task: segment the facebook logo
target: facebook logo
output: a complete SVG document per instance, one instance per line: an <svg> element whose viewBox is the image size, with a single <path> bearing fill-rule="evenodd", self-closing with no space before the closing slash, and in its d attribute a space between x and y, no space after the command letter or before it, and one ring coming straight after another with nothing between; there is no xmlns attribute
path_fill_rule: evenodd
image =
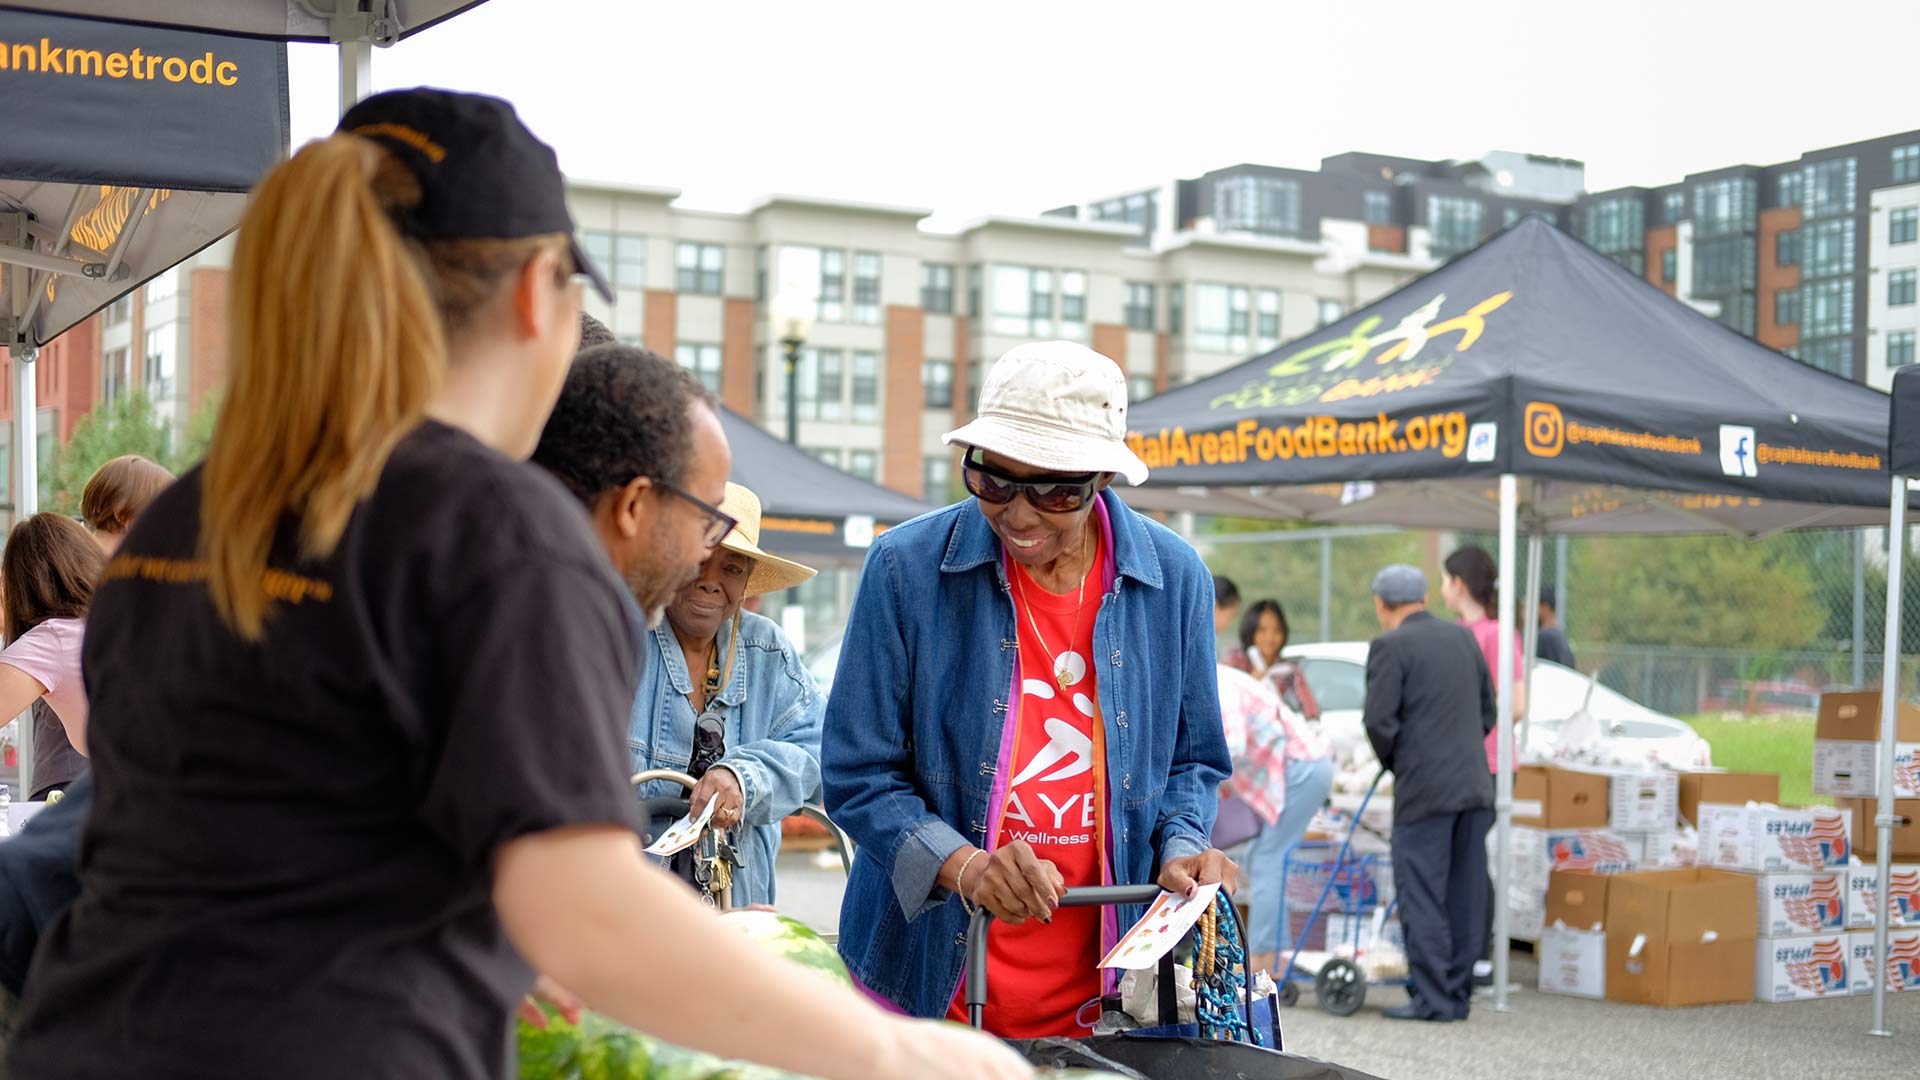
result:
<svg viewBox="0 0 1920 1080"><path fill-rule="evenodd" d="M1720 459L1723 472L1728 476L1747 477L1757 477L1756 438L1754 428L1722 424L1720 431Z"/></svg>

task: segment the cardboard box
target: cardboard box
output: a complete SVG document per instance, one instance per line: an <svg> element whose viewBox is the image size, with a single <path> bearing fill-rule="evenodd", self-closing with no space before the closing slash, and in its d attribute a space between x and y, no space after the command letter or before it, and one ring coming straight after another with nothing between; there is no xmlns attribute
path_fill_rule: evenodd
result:
<svg viewBox="0 0 1920 1080"><path fill-rule="evenodd" d="M1544 992L1600 999L1606 997L1606 934L1602 931L1588 931L1569 929L1564 926L1550 926L1543 929L1536 951L1539 968L1539 989Z"/></svg>
<svg viewBox="0 0 1920 1080"><path fill-rule="evenodd" d="M1872 691L1822 694L1816 726L1812 789L1819 794L1863 798L1878 795L1880 722L1880 692ZM1896 713L1895 798L1920 799L1920 707L1901 701Z"/></svg>
<svg viewBox="0 0 1920 1080"><path fill-rule="evenodd" d="M1752 877L1713 869L1693 868L1616 874L1607 885L1605 994L1608 1000L1664 1006L1739 1002L1749 1000L1755 986L1753 964L1757 926Z"/></svg>
<svg viewBox="0 0 1920 1080"><path fill-rule="evenodd" d="M1831 870L1847 867L1852 851L1853 817L1836 809L1821 807L1791 810L1774 807L1753 807L1701 804L1698 858L1703 866L1763 873Z"/></svg>
<svg viewBox="0 0 1920 1080"><path fill-rule="evenodd" d="M1847 927L1852 928L1871 928L1875 923L1879 889L1877 866L1853 866L1849 872L1849 885L1847 907ZM1895 864L1891 869L1893 887L1889 912L1891 925L1897 927L1920 927L1920 866Z"/></svg>
<svg viewBox="0 0 1920 1080"><path fill-rule="evenodd" d="M1762 938L1757 941L1754 974L1754 999L1763 1002L1781 1002L1843 996L1852 993L1848 970L1853 935L1841 933L1780 938Z"/></svg>
<svg viewBox="0 0 1920 1080"><path fill-rule="evenodd" d="M1607 828L1609 824L1609 780L1604 775L1549 766L1522 766L1515 773L1513 824L1552 829Z"/></svg>
<svg viewBox="0 0 1920 1080"><path fill-rule="evenodd" d="M1779 803L1779 778L1778 774L1722 772L1684 772L1679 774L1679 818L1697 826L1699 822L1699 808L1702 803L1744 805L1750 802L1769 805Z"/></svg>
<svg viewBox="0 0 1920 1080"><path fill-rule="evenodd" d="M1693 840L1684 838L1678 830L1669 829L1661 831L1624 834L1636 869L1668 869L1696 865L1696 851Z"/></svg>
<svg viewBox="0 0 1920 1080"><path fill-rule="evenodd" d="M1847 814L1851 823L1855 851L1863 861L1874 859L1878 853L1878 828L1873 824L1878 814L1878 799L1836 799L1840 809ZM1895 815L1905 820L1894 828L1890 854L1897 860L1920 859L1920 800L1900 799L1895 802Z"/></svg>
<svg viewBox="0 0 1920 1080"><path fill-rule="evenodd" d="M1758 929L1762 937L1786 938L1805 935L1842 932L1846 926L1850 882L1848 870L1819 873L1764 874L1754 879L1758 884Z"/></svg>
<svg viewBox="0 0 1920 1080"><path fill-rule="evenodd" d="M1610 785L1608 827L1617 832L1672 830L1678 820L1678 774L1668 770L1647 771L1616 771L1609 774Z"/></svg>
<svg viewBox="0 0 1920 1080"><path fill-rule="evenodd" d="M1893 980L1889 985L1889 992L1920 991L1920 929L1906 929L1889 932L1889 951L1893 958L1892 968ZM1873 948L1874 931L1856 931L1847 934L1850 946L1849 959L1850 991L1855 994L1871 994L1880 968Z"/></svg>
<svg viewBox="0 0 1920 1080"><path fill-rule="evenodd" d="M1559 925L1579 931L1603 929L1606 921L1608 887L1613 876L1584 871L1560 870L1552 872L1545 903L1545 921L1548 926Z"/></svg>

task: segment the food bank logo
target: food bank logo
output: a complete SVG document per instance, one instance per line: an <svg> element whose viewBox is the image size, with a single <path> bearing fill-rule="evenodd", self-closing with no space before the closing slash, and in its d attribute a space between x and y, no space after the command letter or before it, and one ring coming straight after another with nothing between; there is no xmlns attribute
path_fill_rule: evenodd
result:
<svg viewBox="0 0 1920 1080"><path fill-rule="evenodd" d="M1755 428L1723 424L1720 428L1720 459L1723 472L1727 476L1752 478L1757 476L1758 459Z"/></svg>

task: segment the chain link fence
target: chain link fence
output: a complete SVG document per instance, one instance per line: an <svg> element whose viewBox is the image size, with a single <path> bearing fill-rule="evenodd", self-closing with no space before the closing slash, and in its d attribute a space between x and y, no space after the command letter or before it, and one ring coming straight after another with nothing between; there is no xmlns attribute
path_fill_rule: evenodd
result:
<svg viewBox="0 0 1920 1080"><path fill-rule="evenodd" d="M1757 540L1718 536L1549 538L1542 544L1542 584L1556 595L1557 613L1583 672L1658 711L1677 716L1724 712L1755 714L1812 713L1822 690L1880 684L1886 601L1886 529L1798 532ZM1439 608L1440 562L1455 548L1472 542L1497 555L1497 539L1487 535L1364 528L1231 531L1203 523L1192 539L1213 570L1234 579L1245 602L1276 598L1287 612L1292 641L1367 641L1378 634L1369 587L1374 572L1391 561L1423 566L1435 587L1430 599ZM1902 684L1908 696L1920 696L1920 565L1906 575L1902 636ZM1523 587L1527 574L1525 541L1514 580ZM1912 532L1907 539L1910 565L1916 551Z"/></svg>

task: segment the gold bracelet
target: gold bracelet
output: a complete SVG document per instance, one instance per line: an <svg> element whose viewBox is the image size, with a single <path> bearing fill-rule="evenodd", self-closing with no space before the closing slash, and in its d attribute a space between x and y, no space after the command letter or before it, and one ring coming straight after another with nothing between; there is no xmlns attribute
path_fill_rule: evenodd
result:
<svg viewBox="0 0 1920 1080"><path fill-rule="evenodd" d="M976 849L963 863L956 877L956 885L955 892L961 900L964 912L971 916L979 910L977 905L966 895L964 884L964 874L974 860L984 854L984 849Z"/></svg>

